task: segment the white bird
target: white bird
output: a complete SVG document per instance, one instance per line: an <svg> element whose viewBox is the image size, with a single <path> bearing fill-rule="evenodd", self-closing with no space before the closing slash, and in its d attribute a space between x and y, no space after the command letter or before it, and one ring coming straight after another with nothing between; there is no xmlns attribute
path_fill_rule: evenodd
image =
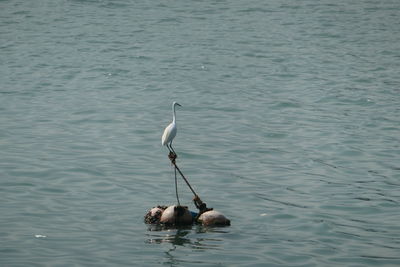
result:
<svg viewBox="0 0 400 267"><path fill-rule="evenodd" d="M176 105L181 106L180 104L174 101L172 104L173 117L173 121L166 127L162 136L162 145L167 147L171 153L171 151L175 154L176 154L173 148L172 147L172 142L176 135L177 131L176 119L175 108Z"/></svg>

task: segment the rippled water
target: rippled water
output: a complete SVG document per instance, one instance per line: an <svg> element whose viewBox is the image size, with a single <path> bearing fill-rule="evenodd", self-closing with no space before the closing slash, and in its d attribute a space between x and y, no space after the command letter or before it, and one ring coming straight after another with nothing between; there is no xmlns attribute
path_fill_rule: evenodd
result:
<svg viewBox="0 0 400 267"><path fill-rule="evenodd" d="M0 266L113 266L118 265L229 266L395 266L400 264L400 119L400 3L396 1L222 1L138 1L84 0L28 1L0 1L0 219ZM178 163L202 199L232 220L232 227L219 228L153 229L143 223L143 216L148 209L158 204L175 204L173 176L165 148L160 145L161 132L171 119L171 103L175 100L184 106L177 111L178 134L174 144L179 155ZM193 208L190 190L180 181L181 202Z"/></svg>

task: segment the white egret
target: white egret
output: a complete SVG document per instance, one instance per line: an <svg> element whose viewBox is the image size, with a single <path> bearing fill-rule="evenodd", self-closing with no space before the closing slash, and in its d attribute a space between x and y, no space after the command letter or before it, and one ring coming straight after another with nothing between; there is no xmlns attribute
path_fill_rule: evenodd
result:
<svg viewBox="0 0 400 267"><path fill-rule="evenodd" d="M167 147L169 150L169 151L174 153L175 154L176 154L173 148L172 147L172 142L176 135L177 131L176 117L175 110L176 105L181 106L180 104L174 101L172 104L173 117L173 121L166 127L162 136L162 145Z"/></svg>
<svg viewBox="0 0 400 267"><path fill-rule="evenodd" d="M177 132L176 119L175 109L176 105L181 106L181 105L174 101L172 104L173 117L173 121L166 127L162 136L162 145L168 146L167 147L170 152L169 157L170 159L173 158L173 163L176 157L176 153L172 147L172 142L175 137ZM179 197L178 194L177 183L176 170L176 166L174 170L175 176L175 186L176 196L178 204L179 207L180 205Z"/></svg>

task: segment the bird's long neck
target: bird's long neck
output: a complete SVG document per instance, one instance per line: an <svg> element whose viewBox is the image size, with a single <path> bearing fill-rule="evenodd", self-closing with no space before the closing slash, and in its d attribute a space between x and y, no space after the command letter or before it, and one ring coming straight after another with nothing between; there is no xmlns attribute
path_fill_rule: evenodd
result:
<svg viewBox="0 0 400 267"><path fill-rule="evenodd" d="M176 124L176 117L175 106L174 104L172 108L173 112L173 121L172 122Z"/></svg>

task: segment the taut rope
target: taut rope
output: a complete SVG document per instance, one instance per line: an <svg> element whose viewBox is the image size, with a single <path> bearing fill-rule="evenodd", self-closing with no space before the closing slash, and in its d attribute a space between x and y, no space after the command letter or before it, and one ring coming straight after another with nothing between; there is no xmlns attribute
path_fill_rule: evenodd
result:
<svg viewBox="0 0 400 267"><path fill-rule="evenodd" d="M176 164L176 160L177 156L176 153L170 152L168 156L175 168L177 170L184 180L194 195L195 197L199 197L198 196L195 192L191 185L189 183L185 176L184 176L182 172Z"/></svg>
<svg viewBox="0 0 400 267"><path fill-rule="evenodd" d="M170 152L168 156L172 164L174 165L175 169L175 180L176 178L176 170L177 170L184 180L190 189L194 196L193 200L195 205L199 210L200 211L198 216L207 211L212 210L212 208L207 208L206 203L204 203L196 193L184 175L177 165L176 162L177 154L171 151ZM178 203L179 205L179 201L178 199Z"/></svg>

